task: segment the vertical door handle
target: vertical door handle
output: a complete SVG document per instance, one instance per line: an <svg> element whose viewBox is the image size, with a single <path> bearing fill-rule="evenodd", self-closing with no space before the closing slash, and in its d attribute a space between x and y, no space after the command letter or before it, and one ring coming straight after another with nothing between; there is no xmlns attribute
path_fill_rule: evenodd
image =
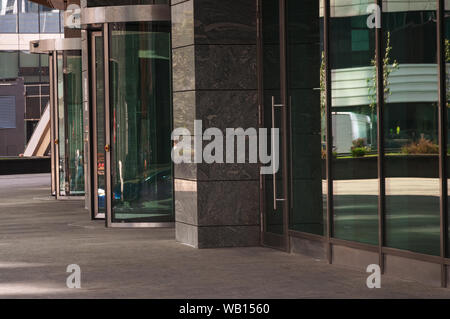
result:
<svg viewBox="0 0 450 319"><path fill-rule="evenodd" d="M272 131L271 137L272 147L272 156L273 174L273 206L274 210L277 210L277 202L280 201L285 201L285 199L283 198L277 198L277 189L276 176L275 165L273 165L274 162L275 164L275 160L274 156L276 156L275 151L275 145L276 141L275 140L275 136ZM275 128L275 110L276 106L281 108L286 106L283 104L275 104L275 98L276 97L272 96L272 128Z"/></svg>

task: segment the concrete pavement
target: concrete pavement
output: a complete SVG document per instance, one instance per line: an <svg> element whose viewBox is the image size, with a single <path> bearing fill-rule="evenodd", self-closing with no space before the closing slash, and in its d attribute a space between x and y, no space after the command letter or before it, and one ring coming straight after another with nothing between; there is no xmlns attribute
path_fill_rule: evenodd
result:
<svg viewBox="0 0 450 319"><path fill-rule="evenodd" d="M365 282L368 274L299 255L291 255L264 247L198 250L176 243L173 229L105 229L103 221L90 221L83 201L56 201L50 197L50 176L46 174L0 176L0 298L450 298L450 289L433 288L417 283L384 276L381 289L367 289ZM66 267L70 264L78 264L81 268L81 289L67 289L66 284Z"/></svg>

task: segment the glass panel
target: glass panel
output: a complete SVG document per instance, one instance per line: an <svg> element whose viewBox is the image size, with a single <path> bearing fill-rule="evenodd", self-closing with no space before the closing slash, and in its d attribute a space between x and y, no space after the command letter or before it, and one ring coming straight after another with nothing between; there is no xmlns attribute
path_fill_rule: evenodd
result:
<svg viewBox="0 0 450 319"><path fill-rule="evenodd" d="M17 51L0 51L0 70L1 68L0 78L13 78L17 77L19 72L18 53Z"/></svg>
<svg viewBox="0 0 450 319"><path fill-rule="evenodd" d="M59 10L54 9L43 6L39 6L40 8L40 32L43 33L59 33L60 31L60 17Z"/></svg>
<svg viewBox="0 0 450 319"><path fill-rule="evenodd" d="M103 39L101 36L95 36L95 78L96 80L95 87L96 122L97 130L96 134L97 136L97 164L97 185L98 207L98 213L105 214L105 154L104 150L105 146L105 123L104 88L104 62Z"/></svg>
<svg viewBox="0 0 450 319"><path fill-rule="evenodd" d="M447 170L448 174L447 178L450 177L450 116L450 108L449 110L450 102L450 1L445 1L445 52L446 74L446 79L447 115ZM447 245L446 258L450 257L450 220L447 218L448 232ZM448 204L448 209L450 212L450 179L447 179L448 191L448 195L447 200ZM448 211L448 216L450 213Z"/></svg>
<svg viewBox="0 0 450 319"><path fill-rule="evenodd" d="M263 57L264 115L264 127L268 128L269 137L268 135L267 145L271 145L270 129L272 126L272 97L274 97L276 103L280 103L280 51L279 28L279 7L278 0L262 0L262 17L263 25L262 29L263 35ZM274 211L273 180L273 175L263 175L265 188L265 232L279 234L283 234L283 217L282 204L278 205ZM279 128L281 121L279 115L279 109L277 109L275 115L275 126ZM280 190L282 186L281 181L281 167L277 174L277 189Z"/></svg>
<svg viewBox="0 0 450 319"><path fill-rule="evenodd" d="M69 195L80 195L84 194L84 171L83 167L84 155L83 128L83 114L82 91L81 66L81 51L65 51L65 60L64 79L65 89L66 119L67 132L66 141L66 151L67 159L69 191Z"/></svg>
<svg viewBox="0 0 450 319"><path fill-rule="evenodd" d="M411 7L409 3L388 0L383 10L383 25L384 43L388 49L385 53L385 77L384 81L388 83L385 96L386 101L384 114L386 166L386 246L434 255L440 255L440 222L438 146L438 93L436 30L436 1L423 1Z"/></svg>
<svg viewBox="0 0 450 319"><path fill-rule="evenodd" d="M125 23L110 25L110 49L111 149L112 163L111 161L112 222L169 222L174 220L172 195L173 191L171 152L171 128L170 23Z"/></svg>
<svg viewBox="0 0 450 319"><path fill-rule="evenodd" d="M321 131L321 116L325 116L325 110L321 106L321 81L321 56L323 41L320 30L323 19L319 19L319 1L308 1L286 0L287 32L287 64L288 94L290 105L292 162L291 183L291 197L292 203L289 229L316 234L323 235L325 230L326 202L326 187L323 194L322 179L326 178L321 152L321 136L325 136Z"/></svg>
<svg viewBox="0 0 450 319"><path fill-rule="evenodd" d="M39 33L39 5L33 2L26 0L19 0L19 33Z"/></svg>
<svg viewBox="0 0 450 319"><path fill-rule="evenodd" d="M20 67L31 67L38 68L39 66L39 55L37 54L32 54L28 51L20 51L19 59L20 61Z"/></svg>
<svg viewBox="0 0 450 319"><path fill-rule="evenodd" d="M65 195L66 185L65 180L66 182L65 171L66 171L65 164L65 145L66 141L65 136L65 124L64 120L65 116L64 97L64 89L63 66L63 57L61 53L58 53L57 58L57 79L58 119L57 126L58 136L59 158L59 179L60 195Z"/></svg>
<svg viewBox="0 0 450 319"><path fill-rule="evenodd" d="M0 0L0 27L1 33L17 33L17 12L18 6L17 0Z"/></svg>
<svg viewBox="0 0 450 319"><path fill-rule="evenodd" d="M332 102L333 170L334 237L341 239L376 245L378 241L378 205L377 136L376 73L374 65L375 53L375 29L368 29L366 7L374 1L364 0L349 6L347 0L335 0L331 7L330 30L330 60L332 72Z"/></svg>
<svg viewBox="0 0 450 319"><path fill-rule="evenodd" d="M133 5L140 5L161 4L169 4L170 0L105 0L88 0L87 2L87 6L90 7L111 6Z"/></svg>

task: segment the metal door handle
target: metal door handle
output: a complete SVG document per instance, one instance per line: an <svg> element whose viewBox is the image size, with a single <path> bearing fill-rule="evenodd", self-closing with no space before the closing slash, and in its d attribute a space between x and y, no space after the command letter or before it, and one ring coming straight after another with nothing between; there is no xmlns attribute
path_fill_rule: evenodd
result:
<svg viewBox="0 0 450 319"><path fill-rule="evenodd" d="M274 210L277 210L277 202L280 201L285 201L285 199L283 198L277 198L276 174L275 167L273 164L275 161L274 157L275 155L275 151L274 153L275 147L275 137L273 133L273 131L271 135L272 149L272 157L273 175L273 204ZM275 98L276 97L272 96L272 128L275 128L275 107L279 107L281 108L286 106L283 104L275 104Z"/></svg>

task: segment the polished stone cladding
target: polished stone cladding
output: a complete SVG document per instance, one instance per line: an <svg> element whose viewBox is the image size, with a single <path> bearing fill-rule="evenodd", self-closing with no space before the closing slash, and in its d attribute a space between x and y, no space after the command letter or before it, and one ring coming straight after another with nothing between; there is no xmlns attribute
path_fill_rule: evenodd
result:
<svg viewBox="0 0 450 319"><path fill-rule="evenodd" d="M258 117L256 27L256 0L227 1L197 0L180 1L172 0L171 8L172 20L173 96L173 114L174 128L183 127L187 128L193 133L194 120L202 120L204 130L210 127L216 127L224 131L228 128L258 128ZM198 248L244 246L259 246L260 221L259 212L259 173L257 164L204 164L183 164L175 165L175 193L176 237L178 241Z"/></svg>

